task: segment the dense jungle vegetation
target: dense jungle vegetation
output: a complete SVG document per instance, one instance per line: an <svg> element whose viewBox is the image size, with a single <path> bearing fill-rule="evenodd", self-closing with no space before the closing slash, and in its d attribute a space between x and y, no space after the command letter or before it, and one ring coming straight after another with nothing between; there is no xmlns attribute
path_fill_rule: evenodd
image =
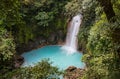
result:
<svg viewBox="0 0 120 79"><path fill-rule="evenodd" d="M82 23L78 37L79 37L79 47L82 48L83 54L84 52L83 60L86 64L86 67L85 72L82 78L79 79L119 79L120 77L120 0L1 0L0 3L0 79L46 79L52 75L59 75L63 73L57 69L59 68L51 66L51 63L48 62L48 60L44 60L34 67L26 68L17 68L13 65L15 65L15 56L20 53L18 49L23 47L24 45L29 43L29 41L33 41L40 36L41 36L46 39L47 39L52 35L50 34L58 33L58 31L62 31L63 34L61 38L58 34L57 40L58 39L60 39L64 40L64 37L66 33L67 23L68 19L72 17L77 14L81 13L83 15L83 19ZM53 42L50 43L53 44Z"/></svg>

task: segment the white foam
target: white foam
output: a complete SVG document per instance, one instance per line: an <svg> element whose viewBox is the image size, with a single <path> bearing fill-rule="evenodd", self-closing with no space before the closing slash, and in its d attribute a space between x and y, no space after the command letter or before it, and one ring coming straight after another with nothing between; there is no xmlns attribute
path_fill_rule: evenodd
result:
<svg viewBox="0 0 120 79"><path fill-rule="evenodd" d="M77 46L78 40L77 42L77 37L79 30L82 19L82 15L77 15L73 17L72 22L71 20L69 27L68 25L68 30L66 38L66 42L64 46L61 48L67 51L67 54L71 54L77 51Z"/></svg>

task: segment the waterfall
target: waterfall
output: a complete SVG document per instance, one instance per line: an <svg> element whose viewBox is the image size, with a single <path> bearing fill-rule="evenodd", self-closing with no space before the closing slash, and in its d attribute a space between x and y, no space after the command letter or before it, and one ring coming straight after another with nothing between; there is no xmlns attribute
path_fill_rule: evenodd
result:
<svg viewBox="0 0 120 79"><path fill-rule="evenodd" d="M70 54L71 54L77 51L78 38L77 37L79 30L82 19L82 15L80 14L81 15L77 15L72 18L72 20L68 26L67 37L66 35L66 40L65 45L61 48L67 50L67 53Z"/></svg>

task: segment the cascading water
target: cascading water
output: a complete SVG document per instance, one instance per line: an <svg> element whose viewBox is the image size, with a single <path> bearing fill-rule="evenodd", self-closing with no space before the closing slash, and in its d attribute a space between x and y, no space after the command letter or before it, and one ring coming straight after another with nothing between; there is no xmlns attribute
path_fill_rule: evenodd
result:
<svg viewBox="0 0 120 79"><path fill-rule="evenodd" d="M73 17L72 22L71 20L69 27L68 25L68 30L66 40L66 42L65 45L61 48L64 49L67 51L67 54L71 54L77 51L77 37L79 30L80 25L82 20L82 15L80 14L81 15L77 15Z"/></svg>

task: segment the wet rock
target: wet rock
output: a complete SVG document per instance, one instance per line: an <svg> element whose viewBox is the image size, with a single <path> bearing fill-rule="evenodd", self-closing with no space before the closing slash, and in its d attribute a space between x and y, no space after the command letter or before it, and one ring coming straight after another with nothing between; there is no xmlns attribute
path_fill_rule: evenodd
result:
<svg viewBox="0 0 120 79"><path fill-rule="evenodd" d="M65 71L64 78L65 79L74 79L81 78L83 75L85 70L83 69L78 68L73 66L68 67Z"/></svg>
<svg viewBox="0 0 120 79"><path fill-rule="evenodd" d="M77 69L77 67L71 66L69 66L66 70L67 72L71 72Z"/></svg>

